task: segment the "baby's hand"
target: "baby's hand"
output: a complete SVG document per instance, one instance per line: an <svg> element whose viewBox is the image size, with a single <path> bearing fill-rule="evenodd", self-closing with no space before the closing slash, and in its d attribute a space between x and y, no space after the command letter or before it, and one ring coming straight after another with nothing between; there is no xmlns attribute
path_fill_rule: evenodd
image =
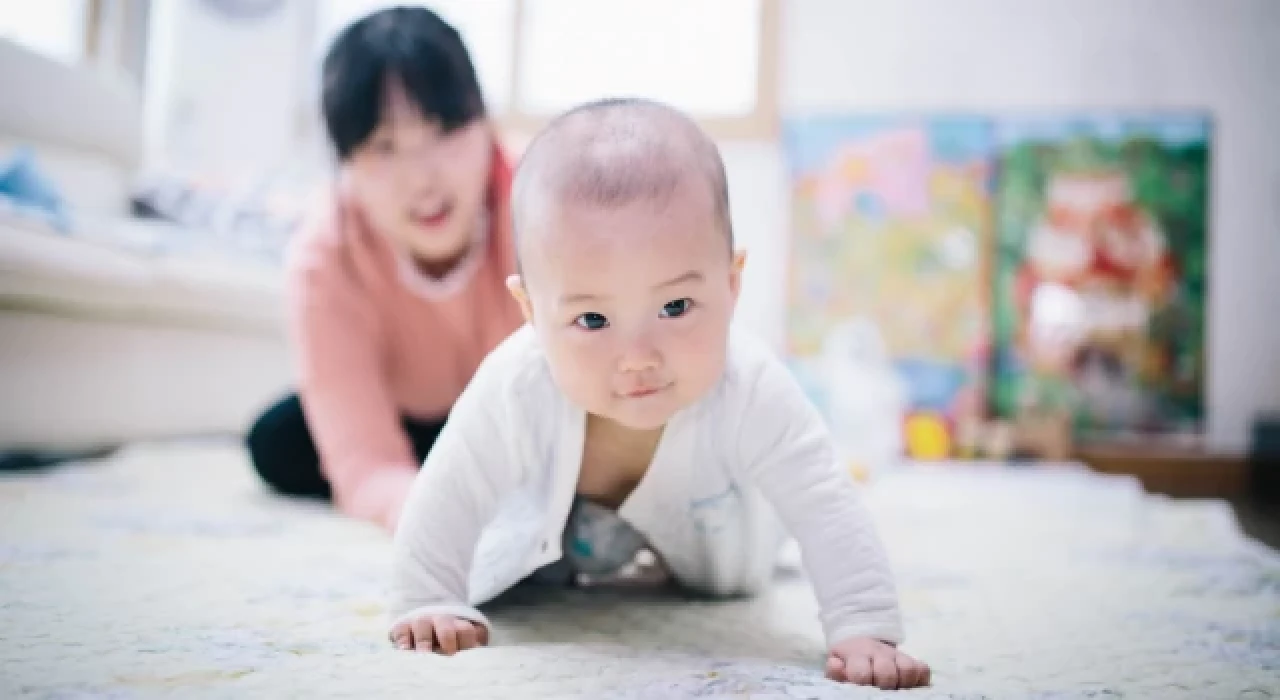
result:
<svg viewBox="0 0 1280 700"><path fill-rule="evenodd" d="M464 619L446 615L416 617L410 620L402 621L393 626L390 636L396 647L403 650L415 650L427 652L438 652L446 655L488 644L489 634L488 630L484 625Z"/></svg>
<svg viewBox="0 0 1280 700"><path fill-rule="evenodd" d="M930 680L930 670L927 665L899 651L893 646L869 637L853 637L835 644L831 650L826 665L826 676L832 680L863 685L874 685L885 690L905 689L926 686Z"/></svg>

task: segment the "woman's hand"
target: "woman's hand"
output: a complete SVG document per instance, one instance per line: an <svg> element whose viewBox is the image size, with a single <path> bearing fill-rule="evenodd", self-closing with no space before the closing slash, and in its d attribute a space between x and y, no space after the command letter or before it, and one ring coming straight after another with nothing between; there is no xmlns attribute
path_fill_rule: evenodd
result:
<svg viewBox="0 0 1280 700"><path fill-rule="evenodd" d="M416 476L416 470L396 467L382 469L365 477L353 495L338 502L339 508L349 515L376 523L389 533L394 534L402 510L410 489Z"/></svg>

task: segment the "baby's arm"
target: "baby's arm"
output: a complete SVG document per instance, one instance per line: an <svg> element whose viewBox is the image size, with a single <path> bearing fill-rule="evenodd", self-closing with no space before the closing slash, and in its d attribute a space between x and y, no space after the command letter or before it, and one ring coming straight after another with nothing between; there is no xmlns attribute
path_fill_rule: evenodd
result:
<svg viewBox="0 0 1280 700"><path fill-rule="evenodd" d="M828 429L788 371L779 364L765 368L747 399L748 404L739 443L744 449L743 462L798 543L821 609L821 618L831 652L827 673L836 679L888 687L911 687L927 683L927 667L895 649L903 637L897 594L889 561L850 475L839 467Z"/></svg>
<svg viewBox="0 0 1280 700"><path fill-rule="evenodd" d="M509 439L513 432L508 401L502 394L501 385L491 368L483 366L457 403L411 488L394 537L391 639L398 647L449 653L488 642L488 620L468 603L468 580L473 554L482 530L493 517L502 498L519 483L521 463Z"/></svg>

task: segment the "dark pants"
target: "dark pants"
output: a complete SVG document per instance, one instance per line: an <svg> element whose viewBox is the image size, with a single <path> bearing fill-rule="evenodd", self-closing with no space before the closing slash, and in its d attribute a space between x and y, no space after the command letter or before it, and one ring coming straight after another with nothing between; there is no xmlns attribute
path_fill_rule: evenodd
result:
<svg viewBox="0 0 1280 700"><path fill-rule="evenodd" d="M290 395L270 408L256 421L247 438L247 445L254 466L263 480L277 492L287 495L331 499L331 488L319 468L319 458L298 397ZM402 422L403 429L411 441L417 461L421 463L439 435L445 421L423 421L406 418Z"/></svg>

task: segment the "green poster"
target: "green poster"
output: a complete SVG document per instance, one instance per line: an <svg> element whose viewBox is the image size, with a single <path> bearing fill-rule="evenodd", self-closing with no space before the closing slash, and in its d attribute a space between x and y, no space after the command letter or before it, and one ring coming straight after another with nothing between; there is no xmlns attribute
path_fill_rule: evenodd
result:
<svg viewBox="0 0 1280 700"><path fill-rule="evenodd" d="M1155 433L1197 433L1204 427L1205 328L1210 119L1204 114L1177 113L1143 116L996 119L997 164L995 207L996 246L992 282L994 349L991 402L997 416L1010 416L1032 407L1068 407L1075 413L1077 434L1084 439Z"/></svg>

